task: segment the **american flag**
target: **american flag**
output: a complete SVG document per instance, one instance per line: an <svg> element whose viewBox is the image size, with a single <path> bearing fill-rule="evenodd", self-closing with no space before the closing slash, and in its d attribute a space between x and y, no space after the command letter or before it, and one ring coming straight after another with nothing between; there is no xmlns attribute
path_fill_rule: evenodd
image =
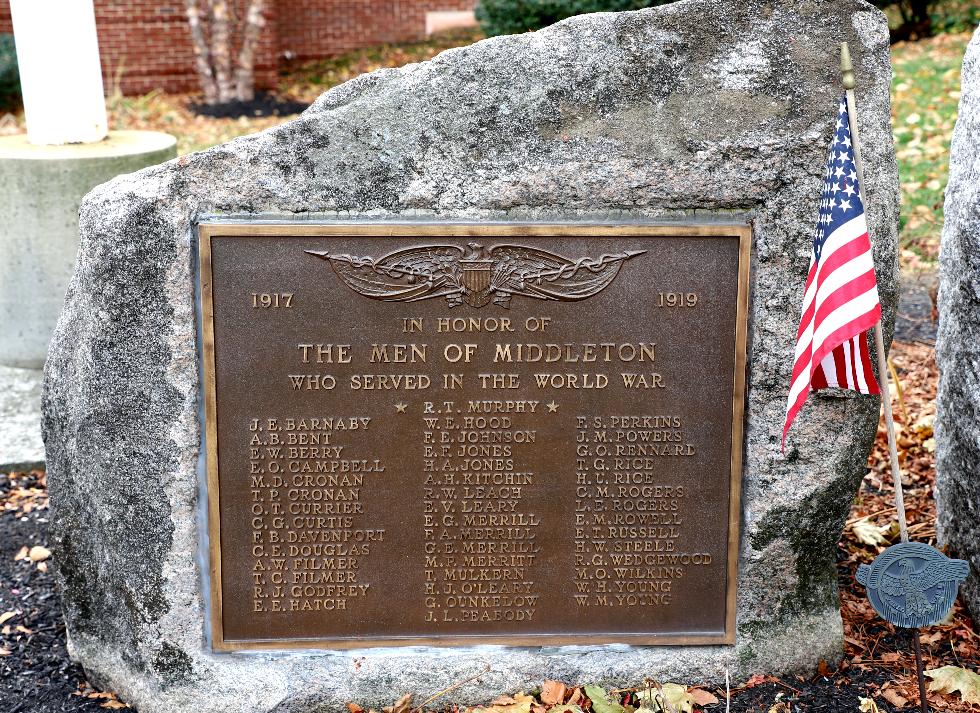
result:
<svg viewBox="0 0 980 713"><path fill-rule="evenodd" d="M798 332L786 418L783 431L783 445L792 422L803 406L811 390L832 387L851 389L866 394L878 394L879 390L869 353L866 332L874 326L881 316L873 259L864 208L860 193L852 143L846 97L841 97L834 137L830 148L818 221L814 234L810 267L806 281L801 321Z"/></svg>

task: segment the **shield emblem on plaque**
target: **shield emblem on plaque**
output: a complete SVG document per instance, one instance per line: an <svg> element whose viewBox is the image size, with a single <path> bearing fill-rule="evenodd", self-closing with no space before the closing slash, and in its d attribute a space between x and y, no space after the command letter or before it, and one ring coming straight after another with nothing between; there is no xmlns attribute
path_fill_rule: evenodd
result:
<svg viewBox="0 0 980 713"><path fill-rule="evenodd" d="M459 262L462 272L461 283L467 291L477 293L487 289L490 285L493 264L493 260L461 260Z"/></svg>
<svg viewBox="0 0 980 713"><path fill-rule="evenodd" d="M480 307L489 302L489 291L494 261L487 259L467 260L459 260L461 270L460 283L465 291L464 301L474 307Z"/></svg>

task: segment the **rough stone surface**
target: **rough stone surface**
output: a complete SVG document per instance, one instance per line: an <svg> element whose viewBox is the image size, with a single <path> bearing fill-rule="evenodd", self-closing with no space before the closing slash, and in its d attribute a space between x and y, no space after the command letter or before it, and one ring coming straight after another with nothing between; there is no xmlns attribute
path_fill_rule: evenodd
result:
<svg viewBox="0 0 980 713"><path fill-rule="evenodd" d="M971 574L960 590L974 618L980 617L980 32L979 28L967 49L962 72L962 93L950 151L950 170L945 202L945 220L941 241L939 304L940 319L937 340L937 358L940 374L937 402L936 434L938 537L955 555L971 562Z"/></svg>
<svg viewBox="0 0 980 713"><path fill-rule="evenodd" d="M781 454L779 442L810 242L839 92L838 46L847 39L856 58L872 230L888 335L896 303L898 180L890 129L888 32L885 17L865 2L742 2L688 0L653 10L577 17L536 33L496 38L444 53L430 62L368 74L330 91L294 122L110 182L92 192L82 205L80 258L47 365L44 405L54 541L72 652L94 680L111 687L142 711L336 711L349 699L378 706L409 690L425 697L492 664L492 672L448 696L469 703L549 678L615 684L643 679L717 681L758 671L804 671L841 655L842 636L834 564L838 538L877 427L877 399L834 394L811 397ZM193 224L204 216L261 214L286 218L476 220L748 219L755 227L737 645L730 647L632 647L407 649L333 653L212 655L206 643L206 601L202 598L199 388L195 333Z"/></svg>

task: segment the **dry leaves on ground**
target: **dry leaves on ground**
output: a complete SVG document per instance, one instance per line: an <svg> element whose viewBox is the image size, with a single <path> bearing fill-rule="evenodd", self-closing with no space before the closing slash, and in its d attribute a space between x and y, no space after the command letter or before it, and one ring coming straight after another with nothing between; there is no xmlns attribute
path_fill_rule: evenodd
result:
<svg viewBox="0 0 980 713"><path fill-rule="evenodd" d="M24 515L36 510L46 509L48 505L48 496L45 471L35 471L26 472L15 472L0 476L9 479L8 489L0 507L0 512L12 513L17 516Z"/></svg>
<svg viewBox="0 0 980 713"><path fill-rule="evenodd" d="M929 691L938 691L946 693L959 693L964 703L971 704L971 703L980 704L980 675L961 667L953 666L946 666L939 668L925 671L925 675L933 679L928 688Z"/></svg>
<svg viewBox="0 0 980 713"><path fill-rule="evenodd" d="M100 707L107 709L127 709L130 707L125 703L120 701L115 693L107 691L100 691L87 682L79 685L79 690L72 694L80 697L93 700L101 700Z"/></svg>

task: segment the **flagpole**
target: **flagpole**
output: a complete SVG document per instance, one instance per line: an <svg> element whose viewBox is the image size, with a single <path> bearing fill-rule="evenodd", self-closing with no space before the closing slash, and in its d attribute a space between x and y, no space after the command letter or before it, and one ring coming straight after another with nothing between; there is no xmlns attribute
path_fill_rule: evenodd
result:
<svg viewBox="0 0 980 713"><path fill-rule="evenodd" d="M873 330L876 350L878 374L881 391L881 398L887 432L892 478L894 484L896 508L899 524L901 542L909 541L903 489L896 442L896 437L891 405L891 395L888 385L888 375L881 320L879 319ZM841 61L842 83L845 90L855 167L858 177L860 198L867 212L867 203L858 129L856 104L854 95L855 79L851 57L847 42L841 42ZM914 642L920 698L920 705L923 712L928 711L918 628L912 629Z"/></svg>

